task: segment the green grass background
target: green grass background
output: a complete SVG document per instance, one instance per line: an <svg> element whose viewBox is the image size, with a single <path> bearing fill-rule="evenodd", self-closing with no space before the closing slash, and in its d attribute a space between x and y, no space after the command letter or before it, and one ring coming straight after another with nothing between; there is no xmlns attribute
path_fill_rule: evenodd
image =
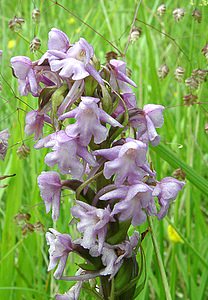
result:
<svg viewBox="0 0 208 300"><path fill-rule="evenodd" d="M136 91L139 108L148 103L157 103L168 107L165 111L165 124L159 131L162 138L161 146L150 151L150 156L159 178L170 176L175 169L181 166L187 173L187 183L183 191L171 207L167 218L160 222L153 220L156 237L167 277L172 299L208 299L208 214L207 201L208 189L207 176L208 154L208 136L203 128L208 120L208 103L198 104L188 107L183 104L183 95L190 93L184 82L178 84L174 78L174 70L179 65L185 68L185 78L189 77L193 69L198 68L207 69L207 61L200 51L208 40L208 7L205 1L190 1L186 0L176 1L165 1L168 10L162 19L156 15L156 10L162 1L143 0L139 9L138 18L150 26L137 22L136 25L141 27L143 32L141 38L128 48L126 59L128 66L132 72L132 79L139 85ZM16 177L6 180L9 186L5 189L0 189L0 300L30 299L43 300L53 298L57 291L64 292L70 287L69 283L55 281L51 274L47 272L48 254L44 232L36 231L23 236L20 226L14 221L14 216L20 212L31 214L31 224L40 221L44 226L44 230L54 225L61 232L68 232L76 237L75 226L68 226L70 219L69 209L74 200L73 194L63 196L61 215L56 225L52 224L51 215L46 215L36 182L41 170L47 170L43 160L45 152L33 149L33 139L24 136L24 124L25 112L30 110L26 103L36 109L37 101L30 96L21 98L25 103L16 98L12 92L11 87L18 96L16 80L12 76L9 60L12 56L25 55L36 61L42 53L32 54L29 49L29 43L36 34L41 40L41 52L47 50L47 33L54 26L66 32L72 43L83 37L94 46L96 55L105 63L105 52L113 50L108 43L62 8L47 0L42 1L16 0L10 1L0 0L0 49L4 50L1 63L2 83L0 119L0 129L9 128L11 134L8 153L4 162L0 162L0 175L16 173ZM60 1L60 3L70 10L122 50L125 46L133 17L136 2L132 0L100 0L95 1L89 0ZM137 299L166 299L150 234L146 235L143 246L146 255L147 277L145 287ZM24 17L25 21L22 31L18 34L9 30L8 21L16 15ZM32 151L27 159L20 161L16 152L23 138ZM168 238L167 230L170 221L185 241L182 243L174 243ZM178 6L186 8L186 16L176 24L171 12ZM164 80L158 80L157 68L164 63L169 66L170 72ZM207 102L207 81L201 85L197 93L200 102ZM36 26L32 20L31 13L35 5L41 10L41 22ZM71 255L68 261L67 274L74 274L77 268L75 256ZM202 11L202 21L199 25L191 16L192 11L196 6ZM91 296L83 293L80 299L95 299ZM172 40L151 27L170 34ZM137 229L142 232L147 228L148 223ZM173 41L177 42L186 55L182 53ZM15 46L11 49L11 40L15 40Z"/></svg>

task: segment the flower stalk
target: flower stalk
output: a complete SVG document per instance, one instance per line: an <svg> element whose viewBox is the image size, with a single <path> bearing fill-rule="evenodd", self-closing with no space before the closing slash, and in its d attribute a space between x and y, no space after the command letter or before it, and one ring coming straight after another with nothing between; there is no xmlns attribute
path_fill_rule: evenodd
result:
<svg viewBox="0 0 208 300"><path fill-rule="evenodd" d="M166 299L168 300L172 300L172 299L169 287L167 278L164 267L162 260L162 259L159 248L155 234L153 223L150 217L148 217L148 222L150 227L150 231L152 239L155 252L156 257L157 259L158 265L160 272L165 293Z"/></svg>

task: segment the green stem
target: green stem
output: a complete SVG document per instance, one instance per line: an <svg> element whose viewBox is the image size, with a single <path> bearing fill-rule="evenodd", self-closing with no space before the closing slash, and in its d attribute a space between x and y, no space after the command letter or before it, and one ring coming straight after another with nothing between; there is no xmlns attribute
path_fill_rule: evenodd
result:
<svg viewBox="0 0 208 300"><path fill-rule="evenodd" d="M115 293L114 286L114 278L112 278L111 283L111 287L110 300L115 300L114 291Z"/></svg>
<svg viewBox="0 0 208 300"><path fill-rule="evenodd" d="M108 300L111 292L110 293L111 289L111 285L109 281L109 276L101 276L100 279L102 290L103 296L105 300Z"/></svg>
<svg viewBox="0 0 208 300"><path fill-rule="evenodd" d="M151 229L151 235L154 248L158 264L161 276L164 289L166 297L166 300L172 300L169 287L167 278L164 267L161 256L159 249L159 247L156 239L154 230L152 221L150 217L148 217L148 222Z"/></svg>
<svg viewBox="0 0 208 300"><path fill-rule="evenodd" d="M99 172L92 177L85 181L77 188L76 193L76 199L78 200L80 199L80 195L82 191L87 185L93 181L103 173L103 170Z"/></svg>

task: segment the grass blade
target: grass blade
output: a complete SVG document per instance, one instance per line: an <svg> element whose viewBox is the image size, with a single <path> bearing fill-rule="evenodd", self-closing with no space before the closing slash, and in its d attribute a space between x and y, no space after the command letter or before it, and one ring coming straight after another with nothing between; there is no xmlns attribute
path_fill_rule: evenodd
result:
<svg viewBox="0 0 208 300"><path fill-rule="evenodd" d="M208 181L197 173L193 168L189 166L183 161L179 159L175 153L164 145L162 144L161 144L156 147L151 147L151 149L157 153L161 158L167 162L174 168L181 168L186 174L186 178L202 192L206 195L208 196Z"/></svg>

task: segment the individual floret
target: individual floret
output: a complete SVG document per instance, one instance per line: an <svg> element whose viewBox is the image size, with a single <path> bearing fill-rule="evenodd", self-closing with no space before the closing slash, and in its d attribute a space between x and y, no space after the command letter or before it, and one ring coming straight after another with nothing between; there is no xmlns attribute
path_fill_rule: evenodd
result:
<svg viewBox="0 0 208 300"><path fill-rule="evenodd" d="M107 138L108 130L106 127L101 124L101 122L108 123L112 126L117 127L115 126L122 127L120 123L114 119L98 106L100 99L91 97L81 97L82 101L78 107L71 111L62 115L58 120L63 120L67 118L75 118L77 123L67 126L66 133L71 136L79 137L79 141L81 145L86 146L90 143L92 136L94 137L94 143L98 144L102 143Z"/></svg>
<svg viewBox="0 0 208 300"><path fill-rule="evenodd" d="M132 182L136 179L141 180L145 175L149 175L147 171L151 172L147 165L146 161L147 145L140 141L135 140L127 137L125 145L120 146L116 146L112 148L108 149L103 149L94 151L94 155L100 155L111 161L105 163L104 170L104 176L108 179L115 174L116 176L115 180L115 184L118 186L124 183L125 180L128 180L128 182Z"/></svg>
<svg viewBox="0 0 208 300"><path fill-rule="evenodd" d="M62 275L64 271L66 263L69 253L73 251L73 244L71 238L71 236L67 234L62 234L52 228L50 228L46 235L47 244L50 246L49 251L50 256L50 260L48 268L48 271L50 271L56 267L57 265L57 268L53 276L57 279L61 278Z"/></svg>
<svg viewBox="0 0 208 300"><path fill-rule="evenodd" d="M76 201L77 205L72 207L71 211L73 216L80 219L80 221L77 225L77 230L84 234L82 239L81 244L84 248L91 249L96 243L98 240L98 252L101 253L107 232L107 227L109 222L113 222L114 218L111 215L111 211L109 207L103 209L94 207L86 203L80 201Z"/></svg>
<svg viewBox="0 0 208 300"><path fill-rule="evenodd" d="M174 178L170 177L165 177L167 178L163 178L160 182L159 181L153 191L153 196L155 196L157 197L159 201L159 206L160 204L161 208L158 214L158 218L160 219L164 217L166 215L171 202L176 199L177 196L179 191L182 189L185 183Z"/></svg>

